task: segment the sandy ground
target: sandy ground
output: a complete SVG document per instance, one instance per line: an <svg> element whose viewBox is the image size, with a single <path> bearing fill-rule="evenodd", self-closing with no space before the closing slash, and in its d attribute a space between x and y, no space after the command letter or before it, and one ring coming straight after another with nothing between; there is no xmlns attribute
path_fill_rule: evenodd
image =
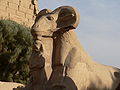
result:
<svg viewBox="0 0 120 90"><path fill-rule="evenodd" d="M19 86L25 86L23 84L10 82L1 82L0 80L0 90L13 90L13 88L17 88Z"/></svg>

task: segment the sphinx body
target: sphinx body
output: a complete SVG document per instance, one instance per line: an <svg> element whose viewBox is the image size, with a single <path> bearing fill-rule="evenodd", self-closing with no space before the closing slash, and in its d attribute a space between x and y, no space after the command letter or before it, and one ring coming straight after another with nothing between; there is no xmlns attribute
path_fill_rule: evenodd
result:
<svg viewBox="0 0 120 90"><path fill-rule="evenodd" d="M36 19L35 23L32 28L32 32L34 43L33 48L33 52L31 56L30 61L31 80L31 84L30 89L24 89L27 90L116 90L118 85L120 84L120 70L114 67L99 64L93 61L90 56L88 56L77 39L77 38L73 29L75 29L79 23L79 14L77 10L72 7L68 6L63 6L58 8L53 11L45 9L41 11L40 12L36 18Z"/></svg>
<svg viewBox="0 0 120 90"><path fill-rule="evenodd" d="M74 30L70 30L64 33L59 36L58 40L56 40L56 46L58 45L60 47L58 51L59 51L59 54L58 56L56 55L55 57L60 57L59 61L60 59L59 63L61 63L65 69L64 74L63 73L64 77L63 78L67 77L66 76L71 78L74 82L77 87L77 89L78 90L117 90L117 88L120 83L120 69L113 67L100 64L99 64L92 60L90 56L85 52L82 46L77 38L75 33ZM67 88L70 86L65 83L67 82L63 80L61 83ZM68 90L76 90L76 89L65 89ZM54 52L56 53L58 53L58 52Z"/></svg>

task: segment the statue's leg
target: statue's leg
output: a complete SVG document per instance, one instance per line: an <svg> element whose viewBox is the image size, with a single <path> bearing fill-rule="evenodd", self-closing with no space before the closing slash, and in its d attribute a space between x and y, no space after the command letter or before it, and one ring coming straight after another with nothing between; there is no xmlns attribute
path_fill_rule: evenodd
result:
<svg viewBox="0 0 120 90"><path fill-rule="evenodd" d="M60 41L61 37L61 36L56 37L58 38L53 38L53 46L52 61L52 73L48 82L47 86L47 90L54 90L52 89L59 87L57 88L61 88L61 90L66 87L63 85L64 75L64 63L63 63L59 60L61 60L60 50L61 52L61 39Z"/></svg>
<svg viewBox="0 0 120 90"><path fill-rule="evenodd" d="M65 90L66 87L65 86L63 82L64 82L64 78L63 74L64 68L62 65L56 65L58 66L54 66L53 69L52 73L49 80L47 85L46 90Z"/></svg>

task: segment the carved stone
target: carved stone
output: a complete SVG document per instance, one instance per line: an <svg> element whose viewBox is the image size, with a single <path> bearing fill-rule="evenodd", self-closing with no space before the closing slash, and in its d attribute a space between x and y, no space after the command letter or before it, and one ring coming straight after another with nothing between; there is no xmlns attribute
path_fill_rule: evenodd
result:
<svg viewBox="0 0 120 90"><path fill-rule="evenodd" d="M33 52L30 59L31 83L32 82L30 87L33 88L30 90L117 90L117 88L120 83L120 70L117 68L100 64L97 63L91 59L91 58L84 50L76 36L74 29L78 26L79 22L79 14L77 10L72 7L68 6L63 6L58 8L53 11L47 9L41 10L36 18L36 19L31 31L33 36L34 43L33 48Z"/></svg>

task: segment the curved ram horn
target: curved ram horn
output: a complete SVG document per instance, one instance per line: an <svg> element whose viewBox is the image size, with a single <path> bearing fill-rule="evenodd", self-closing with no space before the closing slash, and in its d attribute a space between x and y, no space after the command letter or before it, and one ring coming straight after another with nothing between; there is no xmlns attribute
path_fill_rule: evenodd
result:
<svg viewBox="0 0 120 90"><path fill-rule="evenodd" d="M60 28L72 27L75 28L77 27L80 21L80 15L78 11L74 8L70 6L62 6L60 7L59 7L52 12L53 13L57 13L58 14L58 18L56 22L57 22L57 27Z"/></svg>

